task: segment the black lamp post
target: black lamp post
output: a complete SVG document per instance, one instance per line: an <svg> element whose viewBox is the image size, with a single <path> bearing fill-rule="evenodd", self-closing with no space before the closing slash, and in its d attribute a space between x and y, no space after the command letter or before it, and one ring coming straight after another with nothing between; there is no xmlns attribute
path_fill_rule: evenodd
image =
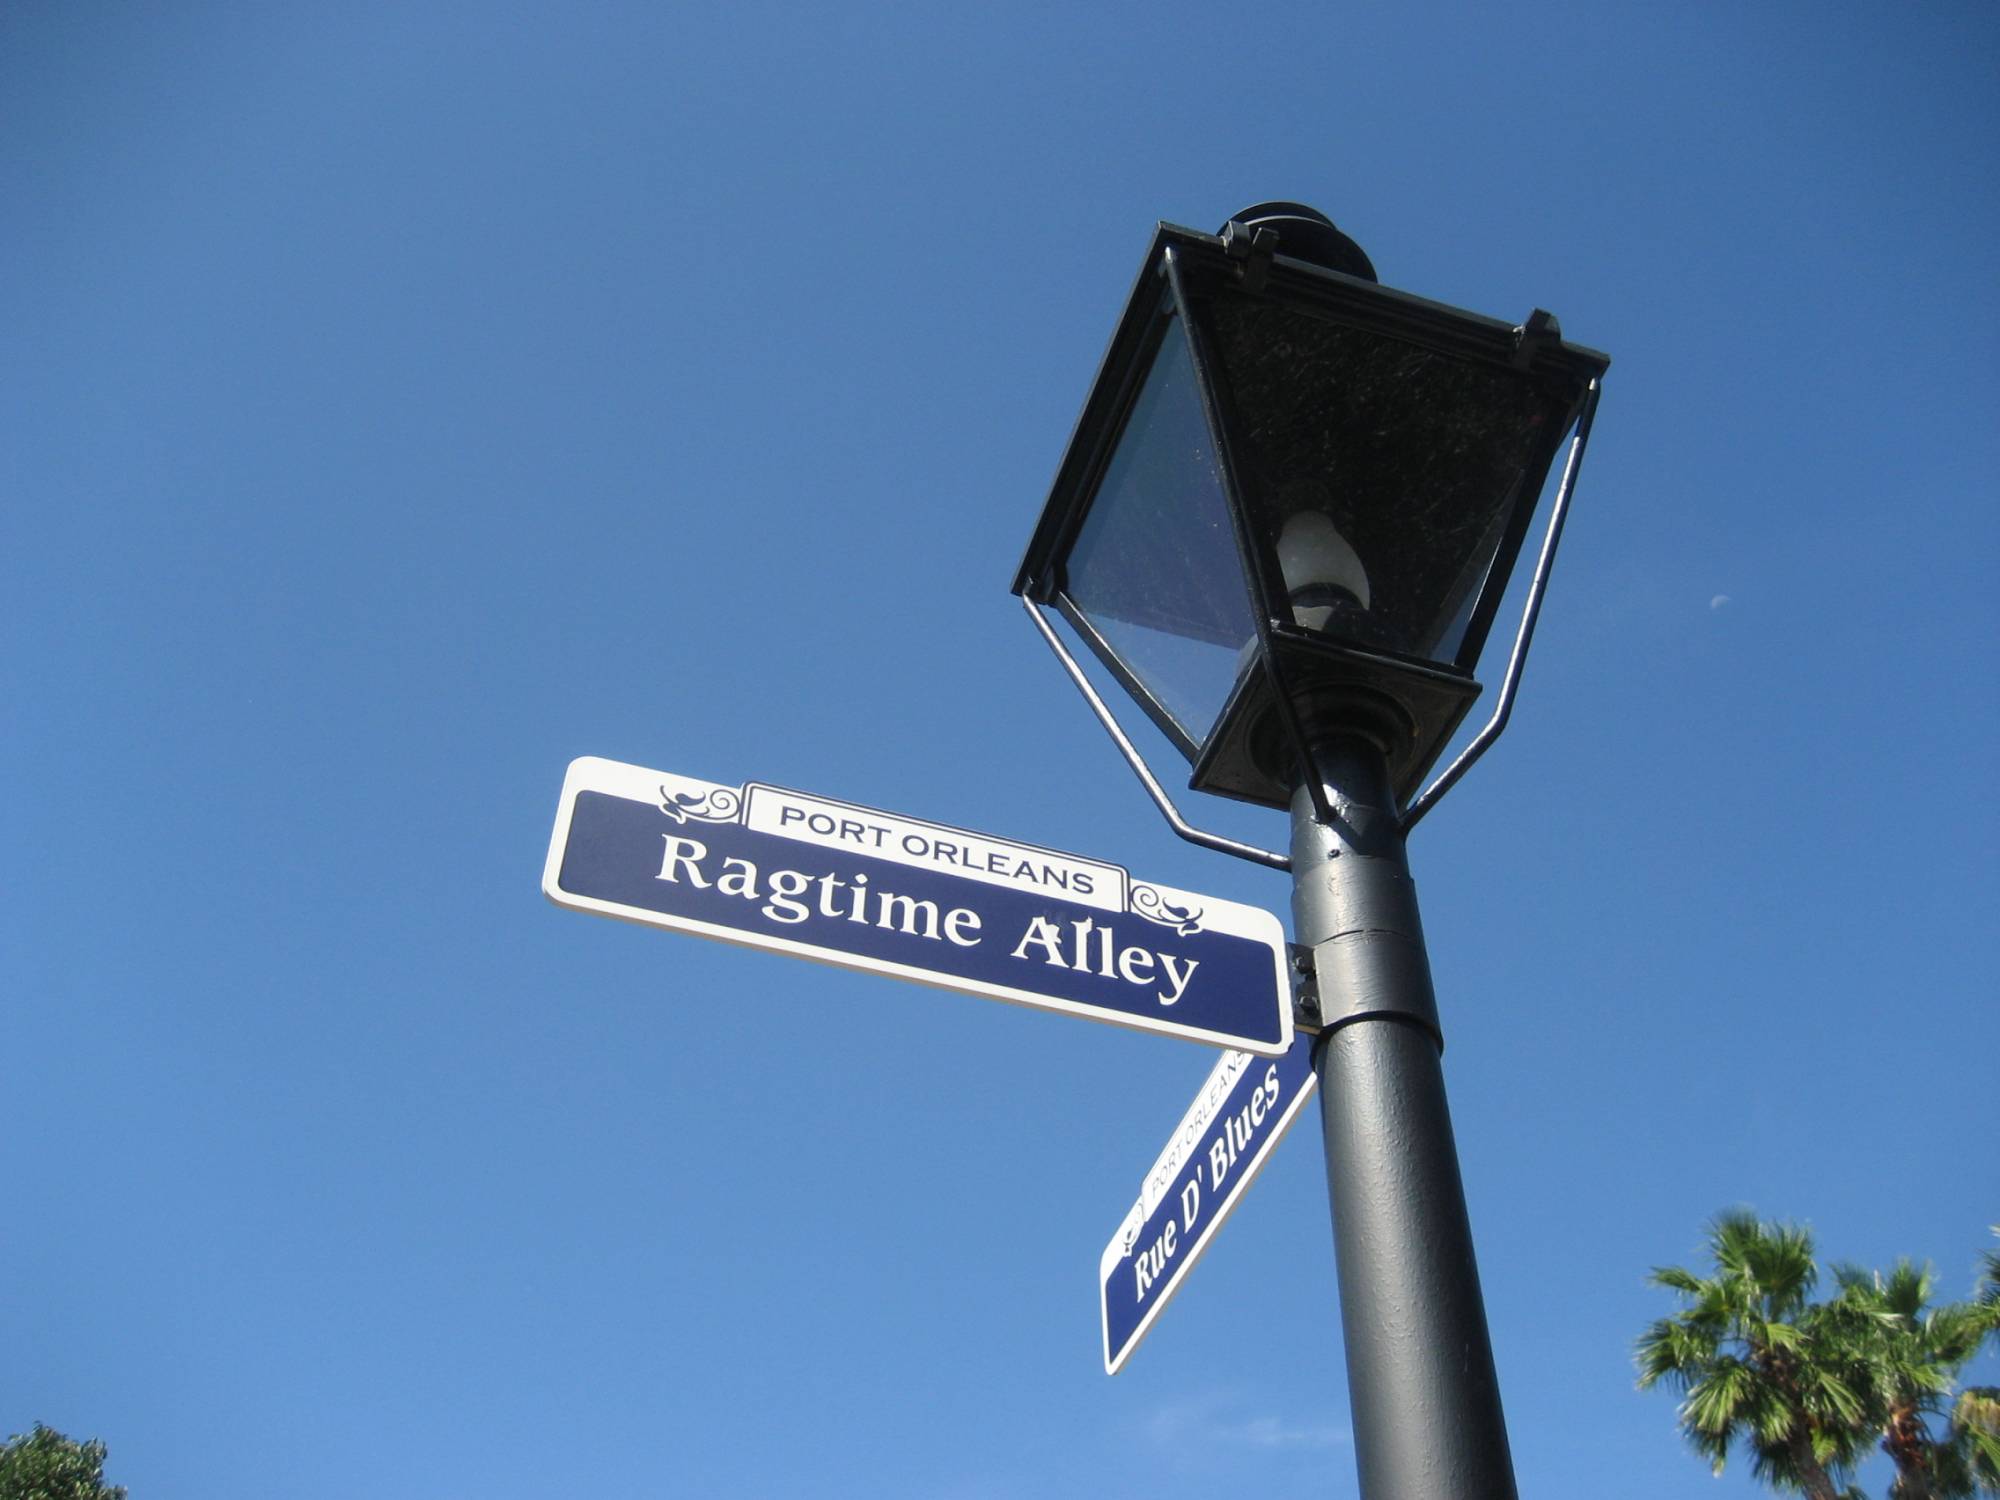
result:
<svg viewBox="0 0 2000 1500"><path fill-rule="evenodd" d="M1013 586L1177 830L1196 842L1293 871L1295 940L1312 958L1300 1023L1321 1031L1316 1049L1359 1472L1367 1500L1514 1496L1513 1478L1438 1059L1442 1041L1404 845L1406 832L1505 726L1607 359L1564 342L1554 318L1538 311L1518 328L1380 287L1366 254L1319 213L1293 203L1246 209L1216 236L1160 225ZM1045 613L1056 613L1188 761L1192 788L1291 811L1291 855L1263 851L1189 827L1076 665ZM1472 675L1555 460L1567 438L1570 453L1493 718L1428 790L1418 791L1481 689Z"/></svg>

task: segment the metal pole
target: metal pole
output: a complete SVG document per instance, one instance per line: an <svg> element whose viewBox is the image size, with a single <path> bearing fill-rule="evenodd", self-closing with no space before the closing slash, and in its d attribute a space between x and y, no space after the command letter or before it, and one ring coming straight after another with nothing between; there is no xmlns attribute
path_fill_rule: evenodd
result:
<svg viewBox="0 0 2000 1500"><path fill-rule="evenodd" d="M1365 1500L1516 1500L1516 1489L1440 1066L1442 1040L1399 814L1382 751L1359 737L1337 737L1315 745L1313 770L1335 815L1331 825L1318 822L1309 790L1302 785L1292 798L1295 937L1312 950L1324 1026L1316 1056L1360 1492Z"/></svg>

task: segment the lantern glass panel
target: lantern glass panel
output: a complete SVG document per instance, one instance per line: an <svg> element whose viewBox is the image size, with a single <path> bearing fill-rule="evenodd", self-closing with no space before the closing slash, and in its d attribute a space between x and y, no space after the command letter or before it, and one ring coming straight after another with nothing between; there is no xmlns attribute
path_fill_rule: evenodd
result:
<svg viewBox="0 0 2000 1500"><path fill-rule="evenodd" d="M1288 601L1297 626L1355 644L1468 668L1468 637L1487 575L1537 497L1523 492L1531 470L1538 476L1552 425L1566 421L1575 393L1571 382L1553 382L1506 365L1456 355L1227 290L1209 302L1208 322L1232 420L1232 449L1254 531L1271 566L1275 593Z"/></svg>
<svg viewBox="0 0 2000 1500"><path fill-rule="evenodd" d="M1215 451L1181 321L1171 317L1064 564L1063 591L1125 672L1136 679L1170 720L1189 754L1206 736L1240 671L1256 625Z"/></svg>

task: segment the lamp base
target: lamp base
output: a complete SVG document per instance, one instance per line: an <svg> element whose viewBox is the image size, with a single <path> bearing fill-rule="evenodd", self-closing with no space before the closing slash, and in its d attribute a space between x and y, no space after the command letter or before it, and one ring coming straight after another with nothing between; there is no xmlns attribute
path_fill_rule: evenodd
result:
<svg viewBox="0 0 2000 1500"><path fill-rule="evenodd" d="M1399 804L1414 796L1482 689L1473 678L1430 665L1274 630L1271 639L1272 671L1255 662L1239 677L1192 771L1190 788L1282 810L1289 807L1306 752L1291 724L1308 737L1332 729L1363 736L1382 750ZM1287 716L1273 689L1274 674L1294 710Z"/></svg>

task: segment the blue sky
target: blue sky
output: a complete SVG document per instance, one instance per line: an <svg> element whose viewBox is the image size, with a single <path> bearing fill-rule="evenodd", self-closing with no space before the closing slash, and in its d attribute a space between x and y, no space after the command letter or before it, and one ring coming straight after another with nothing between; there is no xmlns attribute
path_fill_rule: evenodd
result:
<svg viewBox="0 0 2000 1500"><path fill-rule="evenodd" d="M1630 1340L1669 1305L1645 1271L1695 1255L1706 1218L1733 1203L1812 1223L1830 1260L1930 1259L1958 1297L1999 1213L1993 756L2000 316L2000 17L1983 5L850 6L17 4L0 21L1 742L0 1433L41 1421L110 1442L110 1477L147 1499L584 1493L1001 1497L1356 1492L1322 1169L1312 1130L1289 1139L1125 1373L1099 1370L1096 1258L1212 1060L1203 1048L557 911L536 887L565 764L589 753L729 783L762 780L1116 861L1147 877L1284 912L1285 879L1172 838L1005 591L1154 220L1211 228L1258 199L1303 198L1355 235L1390 285L1512 320L1541 305L1615 363L1514 728L1412 839L1448 1041L1446 1070L1522 1493L1561 1497L1753 1494L1741 1467L1712 1483L1673 1433L1671 1400L1633 1392ZM1222 805L1200 821L1281 844L1278 816Z"/></svg>

